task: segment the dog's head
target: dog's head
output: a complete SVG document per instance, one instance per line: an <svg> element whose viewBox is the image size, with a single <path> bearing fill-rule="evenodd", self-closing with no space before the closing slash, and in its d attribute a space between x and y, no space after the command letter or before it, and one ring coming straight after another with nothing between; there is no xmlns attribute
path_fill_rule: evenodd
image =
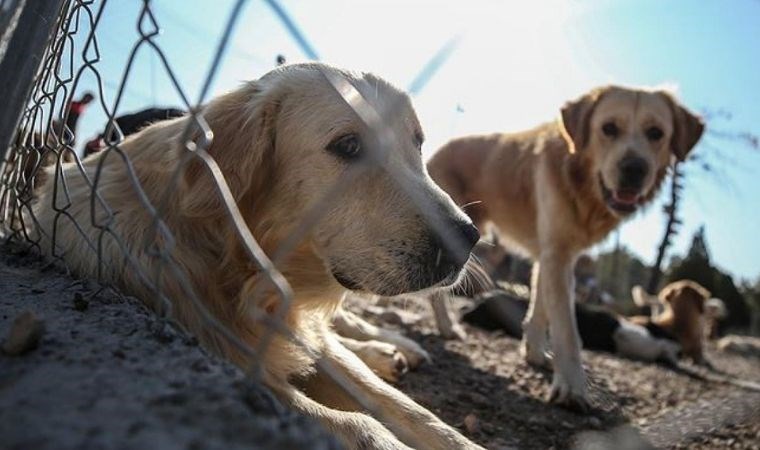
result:
<svg viewBox="0 0 760 450"><path fill-rule="evenodd" d="M666 91L632 89L614 86L609 86L595 89L578 99L567 103L561 110L561 128L571 150L583 155L590 163L593 177L597 187L596 192L614 214L624 216L634 212L642 203L651 198L672 159L684 160L700 138L704 128L702 120L682 106Z"/></svg>
<svg viewBox="0 0 760 450"><path fill-rule="evenodd" d="M704 326L705 304L711 295L706 289L697 283L689 280L682 280L668 284L659 294L659 298L671 315L673 332L683 347L683 352L697 362L702 362L703 358L702 351L702 342Z"/></svg>
<svg viewBox="0 0 760 450"><path fill-rule="evenodd" d="M335 279L348 289L386 295L394 295L452 283L457 280L480 234L471 221L429 177L421 158L422 130L409 98L387 82L371 74L347 72L321 64L299 64L283 66L210 104L204 114L215 134L210 152L219 164L241 209L251 210L249 224L259 239L280 241L292 233L301 234ZM192 203L202 206L204 192L198 191Z"/></svg>

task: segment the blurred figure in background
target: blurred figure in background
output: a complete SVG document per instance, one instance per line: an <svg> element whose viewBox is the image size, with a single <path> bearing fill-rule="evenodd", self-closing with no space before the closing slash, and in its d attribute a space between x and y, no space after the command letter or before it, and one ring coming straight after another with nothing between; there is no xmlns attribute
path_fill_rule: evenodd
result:
<svg viewBox="0 0 760 450"><path fill-rule="evenodd" d="M129 114L123 115L115 118L114 121L118 127L118 130L111 126L107 126L103 133L88 141L83 152L83 158L88 156L101 150L109 143L117 142L119 138L119 132L121 132L122 137L126 137L153 123L169 119L180 117L185 115L185 111L174 108L160 108L152 107Z"/></svg>
<svg viewBox="0 0 760 450"><path fill-rule="evenodd" d="M67 114L65 114L66 120L65 124L71 133L72 137L71 145L73 146L76 141L76 133L77 125L81 116L87 107L94 99L94 95L90 92L85 92L79 100L72 100L67 107Z"/></svg>

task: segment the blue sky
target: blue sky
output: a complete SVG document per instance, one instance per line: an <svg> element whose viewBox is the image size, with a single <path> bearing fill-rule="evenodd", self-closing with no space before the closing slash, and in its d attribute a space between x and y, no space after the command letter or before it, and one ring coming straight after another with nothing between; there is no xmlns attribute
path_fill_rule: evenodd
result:
<svg viewBox="0 0 760 450"><path fill-rule="evenodd" d="M561 103L596 85L606 83L674 86L683 102L697 111L729 110L732 118L719 118L709 124L711 130L747 130L760 134L760 60L757 56L760 39L760 0L687 0L491 1L375 0L371 1L285 0L281 2L326 63L374 72L406 89L428 60L453 38L458 44L449 58L413 100L428 138L423 150L426 158L451 137L473 133L521 130L554 118ZM760 155L735 142L722 140L708 133L696 150L718 169L715 176L704 174L695 163L688 167L682 215L685 222L670 254L684 252L695 229L704 224L715 264L744 279L760 275L757 197L760 192ZM163 33L156 39L192 103L196 101L232 1L154 0L153 10ZM307 59L270 8L261 0L250 0L240 18L231 45L211 89L212 96L271 70L278 52L293 62ZM110 109L130 51L138 37L136 24L141 1L110 1L98 27L101 61L96 65L102 77L106 104ZM136 53L118 114L155 104L174 106L182 104L158 56L145 45ZM663 230L662 205L666 196L662 194L655 204L622 227L619 240L650 263ZM99 107L88 110L80 125L80 143L101 129L106 119ZM95 76L87 70L82 76L78 92L97 87ZM615 244L613 236L596 249L608 249Z"/></svg>

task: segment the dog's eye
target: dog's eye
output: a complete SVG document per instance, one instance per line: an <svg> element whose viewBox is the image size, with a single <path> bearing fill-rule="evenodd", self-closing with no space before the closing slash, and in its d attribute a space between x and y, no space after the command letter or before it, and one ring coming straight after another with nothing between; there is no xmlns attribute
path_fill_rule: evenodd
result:
<svg viewBox="0 0 760 450"><path fill-rule="evenodd" d="M415 132L415 136L414 137L417 148L421 151L421 148L424 142L424 137L421 132Z"/></svg>
<svg viewBox="0 0 760 450"><path fill-rule="evenodd" d="M659 140L663 137L664 133L659 127L653 126L648 128L645 132L646 135L649 140L654 142Z"/></svg>
<svg viewBox="0 0 760 450"><path fill-rule="evenodd" d="M327 150L339 157L346 160L350 160L358 158L361 154L361 149L362 147L361 142L358 136L354 134L349 134L340 137L334 140L327 146Z"/></svg>
<svg viewBox="0 0 760 450"><path fill-rule="evenodd" d="M619 130L617 126L614 122L607 122L602 125L602 130L604 134L608 137L613 138L617 137L619 133Z"/></svg>

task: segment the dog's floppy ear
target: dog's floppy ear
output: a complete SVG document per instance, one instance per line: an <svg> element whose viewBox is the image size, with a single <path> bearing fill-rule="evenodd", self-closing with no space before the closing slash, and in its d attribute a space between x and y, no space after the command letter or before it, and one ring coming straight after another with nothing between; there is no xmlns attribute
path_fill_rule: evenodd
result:
<svg viewBox="0 0 760 450"><path fill-rule="evenodd" d="M701 315L705 312L705 304L707 300L707 299L701 296L697 295L698 296L694 297L693 296L697 309Z"/></svg>
<svg viewBox="0 0 760 450"><path fill-rule="evenodd" d="M207 151L214 159L221 170L236 202L257 183L261 185L265 174L261 167L267 159L271 158L274 151L275 139L275 123L280 103L276 95L258 82L252 82L237 90L214 99L204 109L201 114L213 133L211 143ZM205 163L199 158L195 158L188 163L184 176L184 188L180 200L183 213L189 216L202 217L218 214L223 200Z"/></svg>
<svg viewBox="0 0 760 450"><path fill-rule="evenodd" d="M675 283L671 283L663 288L660 292L658 296L661 302L670 304L677 296L679 296L682 289L679 284Z"/></svg>
<svg viewBox="0 0 760 450"><path fill-rule="evenodd" d="M679 161L684 161L690 152L702 136L704 129L704 123L700 116L693 113L683 106L668 92L662 91L660 93L666 100L669 105L673 115L673 134L671 138L671 150Z"/></svg>
<svg viewBox="0 0 760 450"><path fill-rule="evenodd" d="M590 136L590 120L596 104L601 94L602 89L595 89L577 99L567 102L561 109L561 116L559 122L561 131L568 143L570 152L574 153L583 149L588 143Z"/></svg>

